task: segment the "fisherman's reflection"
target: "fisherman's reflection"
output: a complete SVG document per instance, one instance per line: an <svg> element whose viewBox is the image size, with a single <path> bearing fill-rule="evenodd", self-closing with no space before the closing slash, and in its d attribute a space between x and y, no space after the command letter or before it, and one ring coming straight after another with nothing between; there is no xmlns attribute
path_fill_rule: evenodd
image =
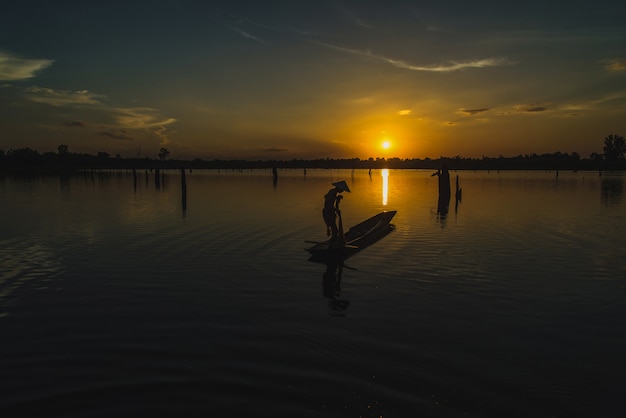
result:
<svg viewBox="0 0 626 418"><path fill-rule="evenodd" d="M344 265L344 260L340 258L329 260L325 262L326 266L326 270L323 275L323 295L329 299L329 307L331 311L331 314L340 315L347 309L350 303L349 301L341 298L341 281Z"/></svg>

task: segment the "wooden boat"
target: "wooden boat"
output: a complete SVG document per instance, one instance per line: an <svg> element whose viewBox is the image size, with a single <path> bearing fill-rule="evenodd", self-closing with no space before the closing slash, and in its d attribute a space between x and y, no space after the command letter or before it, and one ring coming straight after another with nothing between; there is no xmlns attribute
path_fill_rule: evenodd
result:
<svg viewBox="0 0 626 418"><path fill-rule="evenodd" d="M383 211L360 223L352 227L344 234L345 240L345 245L340 245L331 247L329 241L319 242L305 250L311 253L313 259L323 259L329 257L333 257L346 258L373 244L382 238L395 228L390 222L398 211Z"/></svg>

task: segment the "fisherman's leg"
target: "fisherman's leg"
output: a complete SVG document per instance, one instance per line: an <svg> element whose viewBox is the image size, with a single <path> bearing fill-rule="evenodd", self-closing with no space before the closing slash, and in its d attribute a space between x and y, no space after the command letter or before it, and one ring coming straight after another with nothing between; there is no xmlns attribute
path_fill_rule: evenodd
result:
<svg viewBox="0 0 626 418"><path fill-rule="evenodd" d="M338 228L335 223L328 225L331 227L331 231L332 235L330 241L329 240L330 247L333 247L335 244L337 240L338 236Z"/></svg>

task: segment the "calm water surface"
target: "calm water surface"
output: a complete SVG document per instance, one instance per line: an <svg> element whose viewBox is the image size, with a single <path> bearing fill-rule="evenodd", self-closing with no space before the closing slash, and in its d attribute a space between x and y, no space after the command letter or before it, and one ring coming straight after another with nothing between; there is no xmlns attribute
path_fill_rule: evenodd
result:
<svg viewBox="0 0 626 418"><path fill-rule="evenodd" d="M253 171L196 171L186 174L187 200L183 211L180 172L167 170L157 188L153 173L111 172L88 172L70 177L0 178L0 410L3 416L115 417L134 416L367 417L624 417L626 330L626 199L623 173L452 172L452 189L458 173L463 195L444 218L437 213L437 179L428 171L391 170L385 180L380 171L322 170L281 170L274 186L270 171ZM394 232L347 261L342 269L308 261L305 240L325 240L325 228L321 218L322 197L335 181L346 179L351 189L341 204L346 228L383 210L397 210Z"/></svg>

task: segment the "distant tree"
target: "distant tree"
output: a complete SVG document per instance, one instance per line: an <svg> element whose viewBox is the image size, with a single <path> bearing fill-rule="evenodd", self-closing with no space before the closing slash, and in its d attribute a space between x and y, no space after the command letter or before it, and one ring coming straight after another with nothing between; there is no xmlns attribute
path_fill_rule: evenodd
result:
<svg viewBox="0 0 626 418"><path fill-rule="evenodd" d="M170 152L165 148L161 148L158 154L159 159L161 160L165 160L168 156Z"/></svg>
<svg viewBox="0 0 626 418"><path fill-rule="evenodd" d="M40 154L36 151L28 147L26 148L10 149L6 155L8 159L18 166L26 166L36 164L40 159Z"/></svg>
<svg viewBox="0 0 626 418"><path fill-rule="evenodd" d="M608 162L616 162L624 159L624 155L626 151L626 143L624 137L617 135L612 134L606 137L604 141L604 146L603 148L605 160Z"/></svg>
<svg viewBox="0 0 626 418"><path fill-rule="evenodd" d="M69 149L68 145L61 144L63 145L59 145L57 149L58 149L58 154L61 155L67 155L69 150Z"/></svg>
<svg viewBox="0 0 626 418"><path fill-rule="evenodd" d="M100 159L108 159L110 155L106 152L98 152L97 154L97 158Z"/></svg>

